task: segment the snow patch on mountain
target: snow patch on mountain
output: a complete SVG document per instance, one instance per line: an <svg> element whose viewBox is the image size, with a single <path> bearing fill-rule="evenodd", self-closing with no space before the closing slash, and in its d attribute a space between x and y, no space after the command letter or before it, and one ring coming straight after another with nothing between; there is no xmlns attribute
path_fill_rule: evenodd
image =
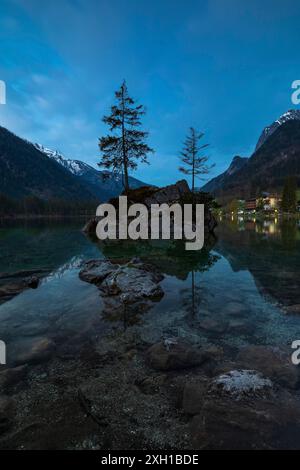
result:
<svg viewBox="0 0 300 470"><path fill-rule="evenodd" d="M282 115L275 121L269 126L265 127L260 137L256 146L255 151L257 151L265 142L276 130L278 128L282 125L288 121L293 120L300 120L300 110L291 109L286 112Z"/></svg>
<svg viewBox="0 0 300 470"><path fill-rule="evenodd" d="M35 146L38 150L46 154L50 158L54 160L68 170L73 174L77 176L80 176L86 172L92 169L96 171L93 167L81 161L77 160L68 159L63 156L58 150L53 150L43 146L43 145L36 143Z"/></svg>
<svg viewBox="0 0 300 470"><path fill-rule="evenodd" d="M90 165L79 160L74 160L66 158L60 151L50 149L40 144L36 143L34 145L36 149L43 153L49 158L56 161L60 165L79 179L81 184L85 186L97 198L102 201L108 200L121 194L124 188L122 174L118 173L113 173L107 170L101 171L95 168ZM129 178L130 187L134 189L145 185L146 184L131 176Z"/></svg>

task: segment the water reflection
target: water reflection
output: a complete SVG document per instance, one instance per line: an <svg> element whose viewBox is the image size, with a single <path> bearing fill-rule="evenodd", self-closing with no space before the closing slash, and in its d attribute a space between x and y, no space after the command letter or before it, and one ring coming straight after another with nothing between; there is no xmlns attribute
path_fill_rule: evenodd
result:
<svg viewBox="0 0 300 470"><path fill-rule="evenodd" d="M0 270L13 272L26 268L48 269L48 274L37 291L29 290L0 306L1 336L13 348L25 338L47 336L59 345L74 344L81 339L109 333L118 335L130 331L141 340L152 342L168 336L183 336L201 344L212 341L232 347L239 347L244 344L288 344L300 335L299 317L292 315L286 316L282 307L300 304L300 249L299 223L295 220L258 220L242 221L236 218L232 221L222 220L217 230L218 240L209 240L201 252L186 252L180 243L157 242L150 244L125 243L106 245L91 242L80 231L82 223L5 228L0 229ZM81 282L78 277L79 266L83 260L102 257L114 258L123 262L137 256L150 263L166 276L161 285L165 293L163 298L156 304L145 302L132 309L127 306L117 309L111 298L111 307L104 309L98 290L94 286Z"/></svg>
<svg viewBox="0 0 300 470"><path fill-rule="evenodd" d="M282 305L300 304L300 278L299 274L300 266L300 229L299 222L295 219L286 219L276 224L274 220L248 221L243 224L243 230L238 230L237 224L227 223L223 223L219 226L218 233L219 235L218 252L227 258L231 264L232 268L236 271L247 269L253 276L261 292L269 294Z"/></svg>

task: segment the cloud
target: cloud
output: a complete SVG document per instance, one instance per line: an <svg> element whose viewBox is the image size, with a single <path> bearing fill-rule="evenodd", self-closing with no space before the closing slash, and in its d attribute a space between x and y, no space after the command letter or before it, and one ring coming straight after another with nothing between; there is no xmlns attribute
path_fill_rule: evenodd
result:
<svg viewBox="0 0 300 470"><path fill-rule="evenodd" d="M285 3L267 0L264 7L256 0L247 5L237 0L229 0L226 4L219 0L191 1L188 8L184 2L154 0L150 2L114 0L54 0L42 3L37 0L1 0L0 34L1 50L0 78L7 82L7 105L0 107L0 123L22 136L50 147L59 149L69 157L76 158L95 164L99 158L98 139L106 130L101 118L108 110L113 101L115 91L123 79L127 79L130 93L148 108L143 124L150 132L149 143L156 151L150 167L141 167L136 174L142 179L160 184L182 177L178 172L178 155L188 127L193 125L206 133L206 141L211 144L211 159L217 163L215 174L226 168L233 156L253 147L262 127L290 106L290 94L283 91L297 76L297 64L294 59L295 47L300 38L298 19L294 12L297 3L290 0Z"/></svg>

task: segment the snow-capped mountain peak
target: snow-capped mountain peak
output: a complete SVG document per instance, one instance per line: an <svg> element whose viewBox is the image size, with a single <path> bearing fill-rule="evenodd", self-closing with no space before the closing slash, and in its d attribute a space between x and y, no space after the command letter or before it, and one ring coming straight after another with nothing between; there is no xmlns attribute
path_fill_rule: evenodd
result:
<svg viewBox="0 0 300 470"><path fill-rule="evenodd" d="M90 165L79 160L74 160L66 158L58 150L54 151L37 143L34 145L36 149L43 153L49 158L56 161L60 165L62 166L69 172L79 179L80 183L84 185L98 200L105 201L122 193L123 189L123 178L121 174L115 174L109 171L101 171L96 169ZM129 179L131 188L137 188L145 185L146 184L130 176Z"/></svg>
<svg viewBox="0 0 300 470"><path fill-rule="evenodd" d="M290 110L289 110L281 116L280 117L279 119L274 122L277 123L281 125L289 120L296 120L294 119L300 120L300 110L292 109Z"/></svg>
<svg viewBox="0 0 300 470"><path fill-rule="evenodd" d="M80 176L87 171L93 167L81 161L77 160L68 159L63 156L58 150L52 150L40 144L36 143L35 146L38 150L46 154L47 156L63 166L73 174L77 176Z"/></svg>
<svg viewBox="0 0 300 470"><path fill-rule="evenodd" d="M283 114L275 121L269 126L265 127L260 137L256 146L255 150L256 152L275 131L276 129L288 121L293 120L300 120L300 110L296 109L293 109L289 110Z"/></svg>

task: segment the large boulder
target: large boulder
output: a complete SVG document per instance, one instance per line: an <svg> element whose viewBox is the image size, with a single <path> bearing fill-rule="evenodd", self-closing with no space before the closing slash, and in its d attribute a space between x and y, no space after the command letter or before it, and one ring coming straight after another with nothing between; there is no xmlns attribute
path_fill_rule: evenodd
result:
<svg viewBox="0 0 300 470"><path fill-rule="evenodd" d="M152 195L145 198L144 203L148 208L153 204L161 204L165 203L170 204L180 201L185 194L189 194L191 192L187 183L186 180L180 180L174 184L161 188L155 191Z"/></svg>
<svg viewBox="0 0 300 470"><path fill-rule="evenodd" d="M240 367L253 368L280 385L292 389L297 389L300 384L300 375L299 368L292 364L291 359L291 352L282 350L277 347L253 345L241 349L237 355L236 360Z"/></svg>
<svg viewBox="0 0 300 470"><path fill-rule="evenodd" d="M120 266L118 270L109 275L105 280L101 286L101 290L108 296L111 292L112 286L120 295L121 301L125 303L132 303L142 298L157 299L161 298L163 295L162 287L158 284L163 278L163 276L138 268L125 266Z"/></svg>
<svg viewBox="0 0 300 470"><path fill-rule="evenodd" d="M264 377L259 373L253 370L234 370L218 376L211 382L210 391L215 392L219 395L229 396L237 400L240 400L246 397L254 398L255 397L263 397L271 391L273 385L270 379Z"/></svg>
<svg viewBox="0 0 300 470"><path fill-rule="evenodd" d="M300 443L299 434L300 404L298 399L285 390L275 386L270 379L253 370L241 370L237 369L213 378L208 384L191 387L187 385L184 394L184 410L189 414L194 414L191 424L191 430L193 449L261 449L284 448L299 448Z"/></svg>
<svg viewBox="0 0 300 470"><path fill-rule="evenodd" d="M206 232L212 233L217 225L216 220L210 210L209 205L211 201L211 197L206 193L197 193L193 194L190 189L186 180L181 180L165 187L159 188L151 186L147 186L127 191L128 205L139 203L146 205L149 209L152 204L166 204L171 205L175 203L185 204L190 203L202 203L205 207L205 217L204 219ZM96 230L97 224L100 219L99 217L94 217L84 225L83 232L84 232L92 236L96 234ZM118 198L115 197L108 202L114 206L118 211Z"/></svg>
<svg viewBox="0 0 300 470"><path fill-rule="evenodd" d="M246 397L259 397L266 396L272 389L273 385L271 381L255 371L251 370L233 370L225 374L221 374L209 382L207 379L197 377L187 382L184 388L183 395L183 410L188 414L195 415L201 412L208 392L220 396L230 397L236 400L240 400Z"/></svg>
<svg viewBox="0 0 300 470"><path fill-rule="evenodd" d="M91 260L86 262L83 269L80 271L79 275L80 279L86 282L94 284L99 285L103 282L106 277L118 269L118 265L114 264L107 260Z"/></svg>
<svg viewBox="0 0 300 470"><path fill-rule="evenodd" d="M146 299L154 301L160 299L164 293L159 283L163 280L163 275L159 274L155 269L151 270L148 265L144 265L139 259L133 259L125 265L114 264L106 260L96 260L87 262L79 273L79 277L84 281L96 284L100 290L103 297L114 297L115 308L119 305L126 305L135 304Z"/></svg>

